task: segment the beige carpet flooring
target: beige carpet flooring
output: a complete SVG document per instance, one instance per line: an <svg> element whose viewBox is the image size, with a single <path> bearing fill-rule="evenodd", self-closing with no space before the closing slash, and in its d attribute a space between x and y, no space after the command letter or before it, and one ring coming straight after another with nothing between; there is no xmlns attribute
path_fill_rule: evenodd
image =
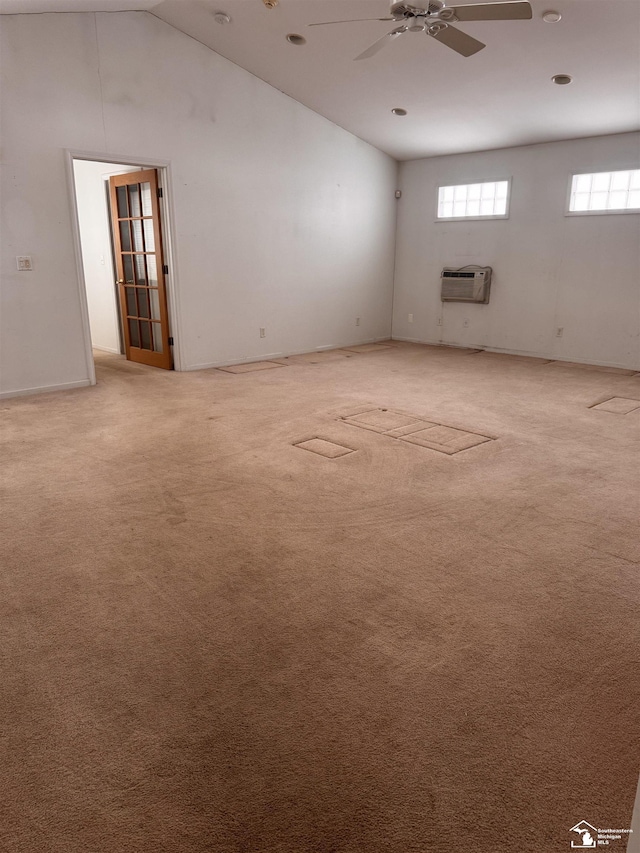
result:
<svg viewBox="0 0 640 853"><path fill-rule="evenodd" d="M498 853L568 851L571 827L582 819L597 827L629 827L638 776L640 409L626 413L591 408L612 398L640 401L640 375L395 342L388 348L277 360L286 367L235 374L217 370L180 374L146 368L113 356L97 356L97 387L3 401L0 608L0 849L13 853ZM452 454L417 444L342 419L382 409L489 440ZM354 450L330 459L315 451L328 443ZM443 442L458 433L430 433Z"/></svg>

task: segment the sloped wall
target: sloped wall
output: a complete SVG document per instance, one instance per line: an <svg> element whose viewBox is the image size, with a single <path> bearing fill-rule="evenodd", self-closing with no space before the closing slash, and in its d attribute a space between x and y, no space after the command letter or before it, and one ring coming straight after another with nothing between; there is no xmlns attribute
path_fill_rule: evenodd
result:
<svg viewBox="0 0 640 853"><path fill-rule="evenodd" d="M146 12L20 15L2 17L3 205L1 275L1 387L4 393L88 383L89 376L72 233L72 212L67 185L65 149L93 152L118 163L121 157L169 161L173 198L178 326L172 329L184 369L381 338L390 333L394 255L397 165L395 161ZM15 255L32 255L34 271L17 273Z"/></svg>

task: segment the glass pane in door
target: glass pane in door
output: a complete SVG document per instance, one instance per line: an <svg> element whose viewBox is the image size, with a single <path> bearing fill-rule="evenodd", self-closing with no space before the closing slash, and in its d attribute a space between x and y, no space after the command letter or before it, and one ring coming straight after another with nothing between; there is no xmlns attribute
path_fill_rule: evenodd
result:
<svg viewBox="0 0 640 853"><path fill-rule="evenodd" d="M138 294L139 316L142 318L149 318L150 314L149 309L149 300L148 293L146 288L138 288Z"/></svg>
<svg viewBox="0 0 640 853"><path fill-rule="evenodd" d="M149 286L154 287L158 287L157 272L157 264L155 255L147 255L147 266L148 282Z"/></svg>
<svg viewBox="0 0 640 853"><path fill-rule="evenodd" d="M134 284L133 259L131 255L123 255L122 257L123 261L124 277L126 283L129 284L129 283Z"/></svg>
<svg viewBox="0 0 640 853"><path fill-rule="evenodd" d="M153 347L154 351L161 353L163 352L162 339L162 335L161 324L157 322L152 323L153 337Z"/></svg>
<svg viewBox="0 0 640 853"><path fill-rule="evenodd" d="M135 288L131 287L126 287L126 306L127 314L132 317L136 317L138 313L136 303Z"/></svg>
<svg viewBox="0 0 640 853"><path fill-rule="evenodd" d="M144 349L152 349L151 340L150 323L146 321L141 320L140 325L141 347Z"/></svg>
<svg viewBox="0 0 640 853"><path fill-rule="evenodd" d="M140 342L139 327L138 320L132 319L128 320L129 331L131 346L138 347L140 346Z"/></svg>
<svg viewBox="0 0 640 853"><path fill-rule="evenodd" d="M119 223L120 233L121 247L123 252L131 252L131 237L129 227L129 221L122 221Z"/></svg>
<svg viewBox="0 0 640 853"><path fill-rule="evenodd" d="M144 230L145 250L148 252L155 252L155 243L153 227L153 219L144 219L143 222Z"/></svg>
<svg viewBox="0 0 640 853"><path fill-rule="evenodd" d="M129 199L130 217L137 217L141 216L141 211L139 187L139 184L133 184L128 186L129 194Z"/></svg>
<svg viewBox="0 0 640 853"><path fill-rule="evenodd" d="M160 309L158 289L153 288L148 291L149 292L151 312L151 318L155 320L160 320Z"/></svg>
<svg viewBox="0 0 640 853"><path fill-rule="evenodd" d="M135 260L136 276L135 275L136 284L141 285L146 285L145 262L144 255L138 254L134 256Z"/></svg>
<svg viewBox="0 0 640 853"><path fill-rule="evenodd" d="M144 250L143 234L142 229L142 220L131 220L131 223L133 234L134 251L139 252L143 252Z"/></svg>
<svg viewBox="0 0 640 853"><path fill-rule="evenodd" d="M142 211L142 216L152 216L151 187L149 182L144 182L140 184L141 191Z"/></svg>
<svg viewBox="0 0 640 853"><path fill-rule="evenodd" d="M117 205L119 218L124 218L128 217L128 213L127 196L126 187L120 186L116 188Z"/></svg>

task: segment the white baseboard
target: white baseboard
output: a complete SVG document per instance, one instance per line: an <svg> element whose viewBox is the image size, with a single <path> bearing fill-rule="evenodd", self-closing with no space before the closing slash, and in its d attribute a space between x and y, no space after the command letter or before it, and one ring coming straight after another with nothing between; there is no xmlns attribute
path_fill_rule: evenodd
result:
<svg viewBox="0 0 640 853"><path fill-rule="evenodd" d="M100 346L93 343L92 348L93 349L101 352L105 352L118 355L122 354L119 349L108 347Z"/></svg>
<svg viewBox="0 0 640 853"><path fill-rule="evenodd" d="M185 371L190 371L203 370L230 366L245 363L252 363L271 360L278 358L284 358L296 355L306 354L312 352L321 352L383 341L390 340L390 335L385 335L352 342L338 343L319 346L312 349L306 349L290 351L283 351L267 354L262 354L258 356L249 356L239 357L208 363L201 363L193 365L187 365L181 369Z"/></svg>
<svg viewBox="0 0 640 853"><path fill-rule="evenodd" d="M419 345L436 346L448 348L471 349L486 349L483 347L475 346L471 344L463 344L447 343L437 340L426 340L395 335L390 338L391 340L418 344Z"/></svg>
<svg viewBox="0 0 640 853"><path fill-rule="evenodd" d="M406 342L434 346L438 346L450 348L475 349L488 352L522 356L560 362L576 363L595 366L640 371L640 366L604 361L597 361L581 357L558 357L557 355L540 352L492 347L473 344L450 343L437 340L425 340L393 335L391 339Z"/></svg>
<svg viewBox="0 0 640 853"><path fill-rule="evenodd" d="M90 386L93 383L88 379L55 385L35 387L10 391L0 392L0 399L10 398L64 390L69 390L77 388Z"/></svg>

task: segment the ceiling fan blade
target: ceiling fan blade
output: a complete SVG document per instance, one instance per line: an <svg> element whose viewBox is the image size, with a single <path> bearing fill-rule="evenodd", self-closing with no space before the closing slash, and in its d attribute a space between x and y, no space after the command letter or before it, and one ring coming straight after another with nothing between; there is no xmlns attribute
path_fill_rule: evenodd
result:
<svg viewBox="0 0 640 853"><path fill-rule="evenodd" d="M307 26L320 26L353 22L368 21L393 21L396 19L387 17L387 18L356 19L352 19L337 21L321 22L308 24Z"/></svg>
<svg viewBox="0 0 640 853"><path fill-rule="evenodd" d="M532 18L532 8L529 2L506 2L479 4L462 6L456 6L454 10L455 16L459 22L476 21L511 20L526 20Z"/></svg>
<svg viewBox="0 0 640 853"><path fill-rule="evenodd" d="M468 57L478 52L486 46L486 45L465 33L449 25L445 26L435 32L429 32L428 29L426 33L463 56Z"/></svg>
<svg viewBox="0 0 640 853"><path fill-rule="evenodd" d="M363 52L355 58L355 61L369 58L377 53L385 47L389 42L394 40L408 31L408 27L404 26L396 29L384 35Z"/></svg>

